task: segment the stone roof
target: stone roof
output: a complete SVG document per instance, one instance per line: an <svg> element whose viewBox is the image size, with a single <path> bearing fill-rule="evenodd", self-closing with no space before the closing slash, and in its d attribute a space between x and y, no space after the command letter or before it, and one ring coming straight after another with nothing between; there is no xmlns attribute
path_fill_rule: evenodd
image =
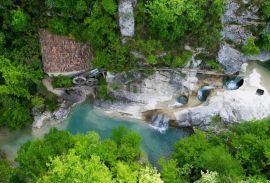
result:
<svg viewBox="0 0 270 183"><path fill-rule="evenodd" d="M93 59L93 54L91 49L88 45L81 43L75 41L66 37L51 34L48 30L42 29L39 32L40 41L41 45L42 59L44 72L50 75L55 73L55 75L60 74L78 73L79 72L84 71L90 68L92 57Z"/></svg>

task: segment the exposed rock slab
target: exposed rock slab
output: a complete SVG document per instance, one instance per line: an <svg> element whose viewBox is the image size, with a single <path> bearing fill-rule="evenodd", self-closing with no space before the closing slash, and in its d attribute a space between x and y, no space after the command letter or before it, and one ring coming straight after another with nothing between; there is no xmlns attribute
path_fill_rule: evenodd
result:
<svg viewBox="0 0 270 183"><path fill-rule="evenodd" d="M219 50L217 59L219 63L223 65L225 68L225 73L231 74L237 72L241 70L243 63L247 62L246 61L246 56L245 58L244 54L233 48L228 44L226 43L224 43Z"/></svg>
<svg viewBox="0 0 270 183"><path fill-rule="evenodd" d="M269 61L270 59L270 52L268 51L262 51L260 54L256 55L252 55L247 57L248 60L257 61L264 61L262 62L266 61Z"/></svg>
<svg viewBox="0 0 270 183"><path fill-rule="evenodd" d="M257 14L258 14L258 12L259 8L255 6L251 6L247 9L245 11L241 12L240 7L241 9L241 4L232 0L230 0L226 5L224 15L222 20L223 24L232 24L251 25L256 25L259 23L260 19Z"/></svg>
<svg viewBox="0 0 270 183"><path fill-rule="evenodd" d="M243 121L256 120L266 118L270 116L270 96L268 92L261 84L261 76L255 68L251 75L245 79L245 83L243 87L238 90L230 91L221 91L211 98L210 97L209 103L203 106L199 106L174 113L176 120L180 126L197 126L201 128L206 127L210 125L212 121L212 117L215 115L219 115L224 123L235 123ZM258 88L264 89L265 94L261 96L255 94Z"/></svg>
<svg viewBox="0 0 270 183"><path fill-rule="evenodd" d="M221 33L223 38L224 38L233 42L237 44L246 44L247 39L252 36L252 33L246 30L243 26L239 25L225 25Z"/></svg>
<svg viewBox="0 0 270 183"><path fill-rule="evenodd" d="M47 121L48 121L52 118L52 114L49 112L47 111L45 112L40 115L38 115L34 117L34 121L32 125L33 128L42 128L40 127L44 126L44 122Z"/></svg>
<svg viewBox="0 0 270 183"><path fill-rule="evenodd" d="M123 36L130 37L134 36L135 23L134 12L134 5L137 3L133 0L123 0L119 1L118 11L119 17L119 22L121 34Z"/></svg>

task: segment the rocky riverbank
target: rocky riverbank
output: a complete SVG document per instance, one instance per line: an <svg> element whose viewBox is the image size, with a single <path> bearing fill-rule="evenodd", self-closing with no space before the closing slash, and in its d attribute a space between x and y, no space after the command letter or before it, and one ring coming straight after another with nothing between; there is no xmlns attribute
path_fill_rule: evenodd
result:
<svg viewBox="0 0 270 183"><path fill-rule="evenodd" d="M149 77L143 78L140 73L130 73L114 75L108 78L108 82L112 92L112 95L116 97L117 102L103 101L98 100L94 103L96 107L106 111L111 114L116 114L133 118L141 119L157 123L157 119L167 119L168 116L173 125L182 127L195 126L204 129L212 125L213 119L216 118L221 124L236 123L246 120L251 120L262 119L270 116L269 108L270 102L270 98L268 88L262 81L266 76L258 65L252 65L245 73L244 84L239 90L226 90L223 86L223 78L211 78L209 77L199 78L196 72L185 73L155 72ZM225 73L230 74L242 71L245 66L251 61L266 61L270 59L269 52L263 52L259 55L247 56L241 50L240 45L245 45L249 37L254 36L251 27L265 24L260 18L258 14L259 8L254 5L249 4L249 1L229 0L226 5L223 19L222 17L223 29L221 32L222 38L221 44L217 56L217 60L224 68ZM207 100L203 102L197 100L197 91L204 86L213 87ZM192 64L187 65L197 69L200 60L195 60L194 48L184 47L193 52ZM189 100L186 105L177 102L177 97L186 96ZM255 91L259 89L264 92L263 95L258 95ZM120 85L117 90L111 86ZM154 116L157 114L163 114L160 116Z"/></svg>
<svg viewBox="0 0 270 183"><path fill-rule="evenodd" d="M87 86L82 86L64 89L54 89L52 86L50 78L45 78L42 80L43 84L47 89L49 91L59 97L59 100L58 98L60 104L59 108L55 111L51 112L52 111L37 112L33 112L34 117L34 121L32 125L33 130L34 129L39 129L46 125L57 124L61 122L66 119L72 107L84 101L85 101L88 96L95 96L95 88Z"/></svg>
<svg viewBox="0 0 270 183"><path fill-rule="evenodd" d="M221 32L222 38L220 49L217 54L217 60L224 68L225 73L230 74L241 71L245 74L243 86L236 90L227 90L224 86L224 77L220 76L213 77L199 75L196 71L202 61L194 58L205 49L201 48L192 48L185 45L185 49L191 51L193 55L187 66L196 70L189 72L179 73L175 71L155 71L149 75L144 72L132 71L124 73L108 74L107 79L110 94L117 100L113 101L95 100L94 106L112 115L122 116L144 120L148 122L162 125L163 122L169 123L174 126L185 127L196 127L204 129L213 126L213 121L223 123L221 124L236 123L241 121L250 120L262 119L270 116L269 108L270 102L269 87L263 82L264 78L268 78L270 74L262 71L263 69L259 66L251 63L245 72L245 67L251 61L266 61L270 59L270 52L263 52L259 55L247 56L241 50L240 45L246 45L247 39L253 35L251 27L264 24L258 15L258 7L251 5L246 1L230 0L226 5L224 15L222 20L223 28ZM44 121L53 119L58 122L64 119L69 112L70 108L73 104L84 100L87 94L91 93L90 89L83 89L79 87L75 93L79 92L82 95L67 95L65 91L51 90L62 98L66 98L59 110L52 113L46 112L36 117L33 127L39 128L43 125ZM133 36L135 24L133 14L133 9L136 5L136 1L128 0L122 0L118 10L119 11L121 32L123 36ZM211 89L208 96L203 96L204 101L197 100L198 91L204 87ZM75 99L76 102L66 103L67 99ZM262 95L258 95L257 89L264 92ZM188 100L186 104L181 102L182 99ZM47 85L49 92L51 88ZM128 14L133 16L126 16Z"/></svg>

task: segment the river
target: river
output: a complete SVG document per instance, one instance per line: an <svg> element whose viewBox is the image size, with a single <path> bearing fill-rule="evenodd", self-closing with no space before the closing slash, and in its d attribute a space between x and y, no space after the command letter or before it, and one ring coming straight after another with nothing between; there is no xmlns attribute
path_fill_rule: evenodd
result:
<svg viewBox="0 0 270 183"><path fill-rule="evenodd" d="M182 138L189 135L188 131L182 129L170 128L164 133L161 133L142 121L109 116L99 110L93 109L90 102L87 101L74 107L71 111L68 117L64 122L57 125L46 126L41 129L32 131L32 129L28 128L18 131L11 131L4 129L0 129L0 148L8 155L8 159L14 160L17 151L22 144L29 140L41 137L48 132L49 128L54 127L63 130L67 130L74 134L79 133L84 133L90 131L95 131L99 133L102 138L109 138L112 129L120 125L125 126L130 129L139 133L142 138L142 144L141 146L149 160L153 165L157 165L157 162L161 156L169 157L175 143ZM270 69L268 70L270 63L261 63L251 62L247 68L246 74L247 76L255 70L261 75L261 84L270 94Z"/></svg>
<svg viewBox="0 0 270 183"><path fill-rule="evenodd" d="M108 116L101 111L93 109L90 102L87 101L74 107L68 117L64 122L57 125L49 126L43 128L32 133L30 129L24 129L20 131L15 131L11 132L7 130L0 131L0 146L3 151L8 155L8 159L13 160L16 156L16 152L21 145L27 141L35 138L42 137L51 127L55 127L62 130L69 130L72 134L83 133L90 131L95 131L99 133L102 138L107 138L110 136L112 128L119 126L124 126L140 134L142 138L142 148L148 158L149 162L156 166L158 161L162 156L169 157L175 143L180 139L188 135L190 133L186 130L173 128L169 128L165 133L161 133L151 127L143 121L133 120Z"/></svg>

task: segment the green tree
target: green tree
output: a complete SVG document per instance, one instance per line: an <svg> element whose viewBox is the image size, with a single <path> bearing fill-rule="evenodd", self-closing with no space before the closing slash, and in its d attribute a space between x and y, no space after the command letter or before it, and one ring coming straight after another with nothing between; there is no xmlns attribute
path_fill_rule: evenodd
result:
<svg viewBox="0 0 270 183"><path fill-rule="evenodd" d="M17 32L24 31L29 25L29 19L25 12L24 12L21 10L12 10L11 13L11 20L10 25L13 31Z"/></svg>
<svg viewBox="0 0 270 183"><path fill-rule="evenodd" d="M268 19L270 18L270 1L268 0L263 0L261 3L261 13L263 18Z"/></svg>
<svg viewBox="0 0 270 183"><path fill-rule="evenodd" d="M192 30L197 28L203 23L203 19L206 13L207 0L203 0L199 1L195 0L178 0L174 1L158 0L148 1L146 5L147 10L146 10L149 16L149 22L151 29L159 38L172 41L182 37L187 30Z"/></svg>
<svg viewBox="0 0 270 183"><path fill-rule="evenodd" d="M205 169L207 169L211 171L215 171L219 173L222 178L225 182L236 182L242 180L243 176L243 170L239 161L235 160L228 152L223 146L215 146L217 147L212 147L204 151L200 156L198 160L199 162L199 166Z"/></svg>
<svg viewBox="0 0 270 183"><path fill-rule="evenodd" d="M1 171L0 182L3 183L8 183L10 182L10 178L11 178L13 174L13 170L10 165L8 161L4 160L1 160L0 158L0 173Z"/></svg>
<svg viewBox="0 0 270 183"><path fill-rule="evenodd" d="M5 34L2 32L0 32L0 48L3 49L3 47L5 44ZM1 53L1 52L0 51L0 53Z"/></svg>
<svg viewBox="0 0 270 183"><path fill-rule="evenodd" d="M43 173L47 172L47 165L45 165L49 162L50 158L50 157L54 157L58 155L60 155L68 151L68 149L69 149L74 146L74 141L70 133L65 131L59 131L55 129L51 129L49 133L45 135L43 140L39 139L25 143L20 149L18 152L18 155L16 159L19 163L20 164L20 168L24 174L23 176L26 178L29 177L34 179L38 177Z"/></svg>
<svg viewBox="0 0 270 183"><path fill-rule="evenodd" d="M7 127L13 129L18 129L27 125L28 123L29 125L32 121L32 119L30 107L28 103L24 102L21 101L15 98L10 97L6 96L1 96L0 94L0 104L2 105L0 109L0 126L3 127Z"/></svg>
<svg viewBox="0 0 270 183"><path fill-rule="evenodd" d="M159 166L160 165L162 170L161 173L162 181L163 179L164 183L181 183L186 182L180 176L179 167L178 169L176 160L173 159L166 161L165 158L161 158L159 162Z"/></svg>
<svg viewBox="0 0 270 183"><path fill-rule="evenodd" d="M112 175L109 169L103 164L98 156L93 156L88 160L82 160L81 157L76 155L75 151L71 151L65 156L59 157L55 157L51 162L49 166L49 170L48 174L44 176L36 182L45 183L51 183L55 182L62 183L72 183L77 182L82 183L86 182L99 183L111 183L115 182L112 179Z"/></svg>
<svg viewBox="0 0 270 183"><path fill-rule="evenodd" d="M83 17L87 11L91 1L81 0L71 1L73 0L46 0L45 3L45 4L49 9L62 14L66 17L71 17L69 16L76 17Z"/></svg>
<svg viewBox="0 0 270 183"><path fill-rule="evenodd" d="M118 162L115 169L116 169L116 176L117 174L116 178L117 182L122 183L137 183L138 175L138 171L133 171L135 170L131 169L130 165L126 164L122 162Z"/></svg>
<svg viewBox="0 0 270 183"><path fill-rule="evenodd" d="M51 32L55 34L64 35L68 34L68 26L66 21L62 18L53 18L51 19L50 19L48 23L48 27Z"/></svg>
<svg viewBox="0 0 270 183"><path fill-rule="evenodd" d="M106 12L108 12L110 14L114 15L116 13L117 7L117 6L114 0L102 0L102 5Z"/></svg>

